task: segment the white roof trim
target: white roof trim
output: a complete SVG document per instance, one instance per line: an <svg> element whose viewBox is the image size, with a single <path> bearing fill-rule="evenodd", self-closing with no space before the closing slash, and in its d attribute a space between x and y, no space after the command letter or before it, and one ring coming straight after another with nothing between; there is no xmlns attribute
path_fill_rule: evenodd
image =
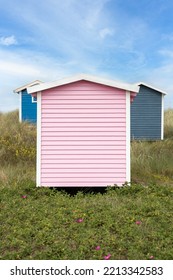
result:
<svg viewBox="0 0 173 280"><path fill-rule="evenodd" d="M26 84L18 88L13 91L14 93L18 93L27 88L30 87L37 85L41 83L44 83L39 80L36 80L28 84Z"/></svg>
<svg viewBox="0 0 173 280"><path fill-rule="evenodd" d="M139 82L140 83L135 84L139 86L142 85L152 89L161 93L165 95L167 94L167 93L163 91L148 84L147 83Z"/></svg>
<svg viewBox="0 0 173 280"><path fill-rule="evenodd" d="M99 77L83 74L78 74L80 75L77 75L66 78L56 81L47 83L43 83L32 87L28 88L28 93L40 92L41 91L59 86L82 80L84 80L88 81L105 85L122 89L133 92L137 93L139 91L139 87L138 85L122 83L123 82L118 82L113 80L109 80Z"/></svg>

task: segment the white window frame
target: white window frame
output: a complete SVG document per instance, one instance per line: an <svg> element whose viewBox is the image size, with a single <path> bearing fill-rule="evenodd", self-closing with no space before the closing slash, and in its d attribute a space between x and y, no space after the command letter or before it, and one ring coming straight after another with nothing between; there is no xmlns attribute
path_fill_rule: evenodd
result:
<svg viewBox="0 0 173 280"><path fill-rule="evenodd" d="M32 96L32 103L37 103L37 96ZM36 100L33 99L36 98Z"/></svg>

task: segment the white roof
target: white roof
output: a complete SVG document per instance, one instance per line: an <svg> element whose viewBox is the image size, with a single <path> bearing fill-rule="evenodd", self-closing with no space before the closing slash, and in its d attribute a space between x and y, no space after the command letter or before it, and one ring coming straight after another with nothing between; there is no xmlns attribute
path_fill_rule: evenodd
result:
<svg viewBox="0 0 173 280"><path fill-rule="evenodd" d="M141 82L137 83L138 86L142 85L152 89L161 93L162 94L166 95L167 93L163 91L162 90L152 86L143 82Z"/></svg>
<svg viewBox="0 0 173 280"><path fill-rule="evenodd" d="M13 91L14 93L18 93L27 88L30 87L37 85L38 85L43 82L39 81L41 80L36 80L28 84L26 84L18 88Z"/></svg>
<svg viewBox="0 0 173 280"><path fill-rule="evenodd" d="M27 89L28 93L40 92L41 91L59 86L60 86L71 83L76 82L81 80L85 80L91 82L102 84L104 85L122 89L133 92L137 93L139 90L139 89L138 85L124 83L112 80L108 80L103 78L90 75L82 74L77 74L79 75L72 76L67 78L61 79L57 81L46 83L42 83L38 85L31 87L30 87Z"/></svg>

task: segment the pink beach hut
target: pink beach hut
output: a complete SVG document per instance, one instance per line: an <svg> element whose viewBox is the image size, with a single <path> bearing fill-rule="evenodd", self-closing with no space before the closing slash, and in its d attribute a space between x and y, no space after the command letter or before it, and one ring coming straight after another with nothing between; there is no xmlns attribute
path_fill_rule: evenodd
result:
<svg viewBox="0 0 173 280"><path fill-rule="evenodd" d="M44 83L28 88L27 91L37 98L37 186L52 187L103 187L113 185L121 186L126 182L130 182L130 103L138 91L138 86L130 84L120 83L113 80L108 80L83 74L48 83Z"/></svg>

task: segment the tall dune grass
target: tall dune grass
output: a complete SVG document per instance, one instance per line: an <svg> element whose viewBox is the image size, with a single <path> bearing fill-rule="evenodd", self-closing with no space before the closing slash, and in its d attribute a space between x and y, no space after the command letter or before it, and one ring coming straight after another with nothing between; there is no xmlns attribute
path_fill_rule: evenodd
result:
<svg viewBox="0 0 173 280"><path fill-rule="evenodd" d="M131 144L131 165L132 181L146 184L150 183L154 183L169 184L173 185L173 110L170 109L165 111L164 129L165 133L163 141L155 141L151 142L143 141L133 141Z"/></svg>
<svg viewBox="0 0 173 280"><path fill-rule="evenodd" d="M162 183L173 184L173 140L167 139L163 141L153 142L132 142L131 147L131 164L132 182L148 184L146 183Z"/></svg>
<svg viewBox="0 0 173 280"><path fill-rule="evenodd" d="M4 114L0 114L0 165L3 166L9 164L26 163L35 164L36 146L36 127L26 122L20 123L18 116L18 111L8 113Z"/></svg>
<svg viewBox="0 0 173 280"><path fill-rule="evenodd" d="M164 116L164 135L166 139L168 138L172 138L173 140L173 109L169 109L165 111Z"/></svg>

